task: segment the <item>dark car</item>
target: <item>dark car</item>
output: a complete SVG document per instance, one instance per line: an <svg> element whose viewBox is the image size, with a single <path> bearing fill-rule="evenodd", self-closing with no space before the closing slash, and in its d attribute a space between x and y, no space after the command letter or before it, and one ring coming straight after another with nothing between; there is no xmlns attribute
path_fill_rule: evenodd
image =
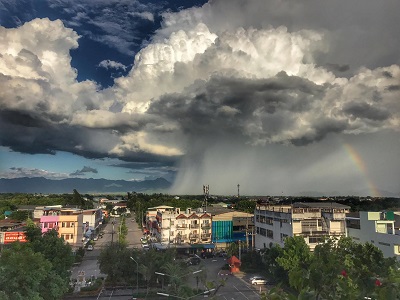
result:
<svg viewBox="0 0 400 300"><path fill-rule="evenodd" d="M200 264L201 260L199 257L192 257L187 260L187 265L196 265Z"/></svg>
<svg viewBox="0 0 400 300"><path fill-rule="evenodd" d="M201 253L201 257L204 259L209 258L214 258L215 256L214 252L210 252L206 251Z"/></svg>

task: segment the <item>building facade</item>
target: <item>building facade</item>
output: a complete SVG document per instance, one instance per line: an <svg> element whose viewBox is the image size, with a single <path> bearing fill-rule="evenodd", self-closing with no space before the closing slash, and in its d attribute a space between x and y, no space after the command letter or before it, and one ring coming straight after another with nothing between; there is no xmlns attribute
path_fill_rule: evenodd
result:
<svg viewBox="0 0 400 300"><path fill-rule="evenodd" d="M334 236L338 237L346 235L346 228L345 217L351 207L342 204L322 202L316 202L314 203L295 203L291 205L281 205L257 204L254 215L256 231L255 242L255 247L261 249L269 247L270 243L274 244L278 244L283 247L285 237L302 236L312 251L318 243L328 236L330 237Z"/></svg>
<svg viewBox="0 0 400 300"><path fill-rule="evenodd" d="M212 243L215 244L217 248L226 248L229 243L235 242L239 242L243 247L250 248L254 246L253 242L254 230L254 216L255 215L243 212L234 211L213 215L212 218Z"/></svg>
<svg viewBox="0 0 400 300"><path fill-rule="evenodd" d="M370 242L379 248L383 253L384 257L395 257L400 261L400 236L398 231L396 231L395 218L395 212L368 212L362 211L356 214L346 216L347 235L352 238L354 242L363 243Z"/></svg>

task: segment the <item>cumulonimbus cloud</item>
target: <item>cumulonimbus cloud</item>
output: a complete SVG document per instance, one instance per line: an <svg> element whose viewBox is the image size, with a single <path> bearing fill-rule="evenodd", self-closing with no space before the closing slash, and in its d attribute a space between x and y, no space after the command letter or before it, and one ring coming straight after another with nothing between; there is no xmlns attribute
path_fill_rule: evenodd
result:
<svg viewBox="0 0 400 300"><path fill-rule="evenodd" d="M214 1L202 7L164 15L163 27L156 33L152 41L134 57L134 66L128 75L115 79L115 85L103 90L93 81L78 82L75 69L71 67L70 50L79 46L79 36L60 22L46 19L36 19L16 29L0 28L0 143L16 151L32 153L48 153L59 150L75 153L89 157L118 157L124 160L134 160L145 157L161 161L163 157L179 158L191 151L195 139L223 139L227 136L234 137L244 144L261 145L272 143L306 145L323 139L331 133L356 134L388 130L399 131L400 115L399 91L400 67L395 61L383 66L371 68L360 66L356 69L330 52L331 43L342 28L327 23L323 30L318 30L315 24L308 26L297 20L296 26L283 26L272 15L270 21L257 17L252 20L249 16L239 17L228 24L215 16L237 15L239 4L234 8L223 12L224 1ZM271 5L286 18L289 12L272 0ZM253 11L262 6L261 1L249 6L246 11ZM119 67L117 63L105 62L105 67ZM340 72L350 75L341 77Z"/></svg>

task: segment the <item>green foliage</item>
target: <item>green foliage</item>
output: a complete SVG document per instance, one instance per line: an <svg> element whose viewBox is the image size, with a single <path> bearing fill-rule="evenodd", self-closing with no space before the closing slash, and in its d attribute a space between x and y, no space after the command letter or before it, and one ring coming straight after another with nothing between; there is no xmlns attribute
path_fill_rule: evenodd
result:
<svg viewBox="0 0 400 300"><path fill-rule="evenodd" d="M74 261L74 257L72 253L71 245L65 243L63 239L58 237L58 232L54 230L50 230L42 236L32 241L31 244L32 249L36 252L42 253L47 260L51 262L53 271L64 279L66 283L68 283L69 277L69 270L72 266Z"/></svg>
<svg viewBox="0 0 400 300"><path fill-rule="evenodd" d="M121 217L120 223L119 230L118 242L121 244L127 245L127 241L126 239L128 232L128 228L126 224L126 220L125 217Z"/></svg>
<svg viewBox="0 0 400 300"><path fill-rule="evenodd" d="M25 229L25 233L26 239L28 242L32 242L36 240L41 239L42 235L41 229L37 226L35 225L31 219L28 219L27 221L27 225Z"/></svg>
<svg viewBox="0 0 400 300"><path fill-rule="evenodd" d="M237 243L231 243L227 246L226 251L228 256L238 256L239 252L239 247Z"/></svg>
<svg viewBox="0 0 400 300"><path fill-rule="evenodd" d="M61 299L64 294L68 289L66 285L62 284L63 280L59 275L54 272L52 264L40 253L35 252L28 246L15 243L11 249L4 250L0 258L0 289L3 299L35 299L39 300L46 299Z"/></svg>
<svg viewBox="0 0 400 300"><path fill-rule="evenodd" d="M263 265L262 258L257 251L250 251L248 252L243 254L241 259L242 265L241 270L247 272L251 271L252 272L256 272L260 273L261 271L265 271L265 266Z"/></svg>
<svg viewBox="0 0 400 300"><path fill-rule="evenodd" d="M283 255L277 258L276 260L280 266L288 272L289 282L291 286L300 292L302 290L307 286L308 282L308 271L311 261L311 253L308 246L305 242L304 238L300 236L294 236L296 237L286 238L285 243L283 250Z"/></svg>
<svg viewBox="0 0 400 300"><path fill-rule="evenodd" d="M99 266L102 273L107 274L107 280L114 284L121 281L125 281L129 274L132 275L131 271L132 267L132 260L130 260L131 253L126 247L126 245L118 243L111 243L106 248L102 249L100 255L98 259Z"/></svg>
<svg viewBox="0 0 400 300"><path fill-rule="evenodd" d="M77 205L82 209L90 209L94 208L93 202L90 200L85 200L79 193L75 188L73 191L72 205L73 204Z"/></svg>
<svg viewBox="0 0 400 300"><path fill-rule="evenodd" d="M269 278L272 278L279 282L281 282L285 285L289 284L287 272L285 270L282 266L278 264L277 259L279 257L283 256L283 249L277 244L273 244L271 243L269 247L269 248L264 249L264 252L262 256L263 261L263 265L266 267L266 271L268 275Z"/></svg>
<svg viewBox="0 0 400 300"><path fill-rule="evenodd" d="M397 263L394 258L384 258L382 252L376 247L370 243L360 244L353 242L350 238L328 239L316 246L313 253L306 250L304 240L300 237L294 237L285 239L285 246L276 259L278 263L288 274L290 286L298 292L298 299L322 299L327 300L346 299L361 299L366 296L375 299L399 299L400 291L400 273ZM264 261L268 264L273 266L271 253L267 251L264 255Z"/></svg>
<svg viewBox="0 0 400 300"><path fill-rule="evenodd" d="M14 220L23 221L27 220L29 216L29 212L27 211L13 211L9 218Z"/></svg>
<svg viewBox="0 0 400 300"><path fill-rule="evenodd" d="M253 214L256 206L256 202L255 201L245 200L240 200L235 204L235 208L240 211L241 211Z"/></svg>

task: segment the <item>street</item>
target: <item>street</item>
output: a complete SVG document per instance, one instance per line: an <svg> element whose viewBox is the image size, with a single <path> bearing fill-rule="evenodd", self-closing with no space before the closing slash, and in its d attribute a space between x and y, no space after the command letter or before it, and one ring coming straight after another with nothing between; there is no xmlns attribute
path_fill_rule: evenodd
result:
<svg viewBox="0 0 400 300"><path fill-rule="evenodd" d="M260 291L265 291L266 286L253 286L249 283L249 279L253 274L247 274L241 273L234 275L221 275L221 267L226 264L226 258L216 257L217 258L202 259L201 264L195 267L202 267L206 273L206 277L208 282L212 281L220 285L224 280L224 285L217 289L215 296L216 299L243 300L260 299ZM118 232L119 218L115 218L115 222L113 226L111 219L104 229L104 236L96 241L94 247L94 251L87 251L82 262L79 266L75 266L72 270L71 277L77 279L79 271L84 271L86 279L92 276L97 277L106 275L100 273L96 258L100 255L101 248L108 244L113 240L115 243L118 239ZM134 291L132 289L127 289L123 290L104 290L96 297L76 297L82 300L88 299L107 300L105 299L124 300L132 299ZM140 236L142 236L142 232L137 223L126 218L126 224L128 228L128 232L127 239L129 248L141 248ZM189 284L195 288L197 285L196 277L189 274ZM169 297L158 296L150 299L168 299ZM203 295L191 298L196 299L207 297ZM196 269L189 267L188 273ZM204 287L199 284L199 289Z"/></svg>

